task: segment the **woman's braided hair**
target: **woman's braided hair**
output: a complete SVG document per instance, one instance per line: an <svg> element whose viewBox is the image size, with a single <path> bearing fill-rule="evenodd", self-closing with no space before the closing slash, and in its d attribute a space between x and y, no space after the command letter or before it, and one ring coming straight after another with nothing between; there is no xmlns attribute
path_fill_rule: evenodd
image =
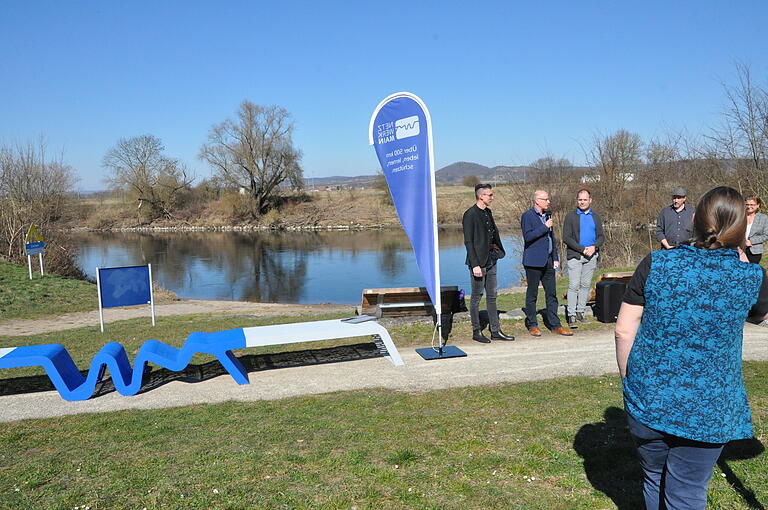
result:
<svg viewBox="0 0 768 510"><path fill-rule="evenodd" d="M692 244L697 247L708 250L722 248L728 248L735 249L739 247L744 248L746 228L746 212L742 195L735 189L725 186L721 186L712 189L703 195L696 206L693 222L693 231Z"/></svg>

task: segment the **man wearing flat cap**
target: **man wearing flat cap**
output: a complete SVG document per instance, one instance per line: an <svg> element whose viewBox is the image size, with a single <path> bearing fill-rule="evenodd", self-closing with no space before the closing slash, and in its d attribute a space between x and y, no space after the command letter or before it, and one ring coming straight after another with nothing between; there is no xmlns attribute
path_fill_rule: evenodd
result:
<svg viewBox="0 0 768 510"><path fill-rule="evenodd" d="M687 192L683 187L677 186L672 191L672 204L661 211L657 221L656 232L657 238L661 244L662 249L670 249L689 241L692 233L692 224L694 212L694 207L690 205L686 204L687 198Z"/></svg>

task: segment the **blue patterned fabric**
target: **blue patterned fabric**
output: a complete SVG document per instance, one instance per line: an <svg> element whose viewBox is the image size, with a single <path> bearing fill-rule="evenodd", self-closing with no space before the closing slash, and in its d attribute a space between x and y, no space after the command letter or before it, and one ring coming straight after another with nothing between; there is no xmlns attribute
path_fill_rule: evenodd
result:
<svg viewBox="0 0 768 510"><path fill-rule="evenodd" d="M742 377L742 350L744 322L751 307L756 303L763 275L759 266L739 261L737 251L729 249L706 250L684 245L672 250L653 252L651 256L651 269L645 284L645 304L641 323L629 356L627 376L623 382L626 411L640 422L653 429L687 439L716 443L752 437L751 416Z"/></svg>

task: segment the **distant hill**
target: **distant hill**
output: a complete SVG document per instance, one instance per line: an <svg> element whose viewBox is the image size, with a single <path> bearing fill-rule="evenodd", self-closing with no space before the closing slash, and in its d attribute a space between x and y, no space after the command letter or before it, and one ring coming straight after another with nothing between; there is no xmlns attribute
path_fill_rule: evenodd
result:
<svg viewBox="0 0 768 510"><path fill-rule="evenodd" d="M514 181L523 181L530 170L529 166L505 166L501 165L492 167L488 167L476 163L466 162L457 162L442 168L436 172L436 180L438 184L449 185L455 185L462 184L463 179L468 176L477 176L481 182L485 182L496 183Z"/></svg>
<svg viewBox="0 0 768 510"><path fill-rule="evenodd" d="M527 166L500 166L489 167L471 162L456 162L436 170L436 183L442 185L460 185L466 176L477 176L481 182L499 183L513 181L525 181L527 175L532 169ZM361 176L341 176L305 178L306 187L329 186L335 186L368 187L372 186L376 179L376 175L365 175ZM573 167L574 172L588 170L584 167Z"/></svg>
<svg viewBox="0 0 768 510"><path fill-rule="evenodd" d="M468 176L477 176L481 181L494 182L506 181L510 179L522 179L528 167L509 167L505 166L487 167L483 165L471 162L455 162L436 171L436 182L441 185L461 184L463 179ZM363 187L369 187L373 185L376 179L376 175L363 175L359 176L305 177L305 186L310 187L326 186Z"/></svg>
<svg viewBox="0 0 768 510"><path fill-rule="evenodd" d="M436 173L436 181L441 184L451 184L455 183L460 184L465 177L473 175L478 177L481 181L488 180L493 176L494 172L491 168L476 163L468 162L457 162L439 169Z"/></svg>
<svg viewBox="0 0 768 510"><path fill-rule="evenodd" d="M357 187L372 187L377 176L373 175L363 175L361 176L341 176L319 177L305 177L304 180L305 187L334 186Z"/></svg>

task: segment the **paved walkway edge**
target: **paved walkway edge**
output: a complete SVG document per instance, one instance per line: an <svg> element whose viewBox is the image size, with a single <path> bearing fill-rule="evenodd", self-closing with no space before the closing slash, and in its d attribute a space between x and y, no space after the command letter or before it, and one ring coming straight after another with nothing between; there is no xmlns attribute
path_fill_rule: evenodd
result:
<svg viewBox="0 0 768 510"><path fill-rule="evenodd" d="M574 375L595 376L612 373L617 374L612 331L578 333L569 338L546 335L540 339L523 337L514 342L496 342L487 345L475 344L460 346L469 356L447 360L425 361L411 348L400 349L406 366L396 367L383 358L251 372L249 385L239 386L227 375L196 383L176 381L132 397L125 397L116 392L81 402L66 402L54 391L0 397L0 421L11 421L88 413L108 412L133 409L155 409L206 403L269 400L339 391L384 388L394 391L421 392L451 388L541 380ZM743 356L745 360L768 361L768 328L747 324L745 328Z"/></svg>

